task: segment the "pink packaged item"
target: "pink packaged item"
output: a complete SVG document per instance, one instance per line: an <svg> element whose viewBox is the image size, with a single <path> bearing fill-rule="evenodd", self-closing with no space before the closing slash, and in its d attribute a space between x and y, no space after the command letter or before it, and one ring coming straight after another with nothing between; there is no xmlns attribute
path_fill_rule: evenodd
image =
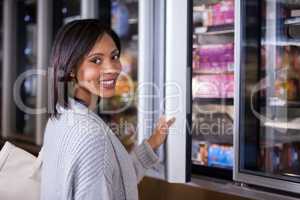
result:
<svg viewBox="0 0 300 200"><path fill-rule="evenodd" d="M232 0L225 0L218 3L214 4L212 8L213 12L213 25L215 26L227 24L233 24L234 22L234 1Z"/></svg>
<svg viewBox="0 0 300 200"><path fill-rule="evenodd" d="M234 96L234 74L221 74L219 75L202 75L194 76L192 82L192 92L193 98L233 98Z"/></svg>
<svg viewBox="0 0 300 200"><path fill-rule="evenodd" d="M222 93L222 97L225 98L233 98L234 96L234 75L232 74L226 74L224 75L223 76Z"/></svg>
<svg viewBox="0 0 300 200"><path fill-rule="evenodd" d="M235 69L233 68L234 58L234 46L232 42L228 44L204 45L198 48L198 50L193 51L193 67L194 71L198 72L207 73L216 73L231 72ZM198 52L198 57L197 55Z"/></svg>
<svg viewBox="0 0 300 200"><path fill-rule="evenodd" d="M221 97L220 93L220 89L221 85L222 77L221 75L201 75L193 77L192 84L192 92L193 98L217 98Z"/></svg>

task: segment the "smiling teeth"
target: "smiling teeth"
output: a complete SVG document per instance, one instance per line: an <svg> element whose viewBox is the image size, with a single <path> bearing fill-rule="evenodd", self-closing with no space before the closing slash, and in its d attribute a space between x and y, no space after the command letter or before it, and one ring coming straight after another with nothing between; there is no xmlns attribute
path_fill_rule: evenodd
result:
<svg viewBox="0 0 300 200"><path fill-rule="evenodd" d="M107 81L101 81L102 84L106 84L109 85L114 83L114 80L109 80Z"/></svg>
<svg viewBox="0 0 300 200"><path fill-rule="evenodd" d="M109 89L113 89L115 86L115 80L114 79L112 80L106 80L100 81L100 85L102 85L102 87Z"/></svg>

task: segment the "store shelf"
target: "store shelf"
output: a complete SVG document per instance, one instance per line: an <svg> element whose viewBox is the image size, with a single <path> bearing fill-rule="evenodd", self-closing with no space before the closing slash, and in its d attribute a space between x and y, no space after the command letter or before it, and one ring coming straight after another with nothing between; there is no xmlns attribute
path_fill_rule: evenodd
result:
<svg viewBox="0 0 300 200"><path fill-rule="evenodd" d="M215 35L230 34L234 34L234 25L232 24L224 25L213 26L205 27L196 27L194 30L195 34L208 35Z"/></svg>
<svg viewBox="0 0 300 200"><path fill-rule="evenodd" d="M201 71L193 70L193 75L234 75L234 71L228 71L214 72L209 72Z"/></svg>
<svg viewBox="0 0 300 200"><path fill-rule="evenodd" d="M277 39L279 40L270 41L272 40L264 40L260 43L263 45L267 45L280 46L300 46L300 40L295 40L291 39L283 40Z"/></svg>
<svg viewBox="0 0 300 200"><path fill-rule="evenodd" d="M290 108L300 108L300 102L292 101L283 101L281 102L272 102L271 101L270 106L282 107L281 106L283 107Z"/></svg>
<svg viewBox="0 0 300 200"><path fill-rule="evenodd" d="M198 0L194 2L193 9L196 9L197 11L197 7L200 7L205 4L206 5L212 5L217 3L221 1L222 0Z"/></svg>
<svg viewBox="0 0 300 200"><path fill-rule="evenodd" d="M294 18L289 18L285 20L284 24L287 25L300 25L300 17L296 17Z"/></svg>
<svg viewBox="0 0 300 200"><path fill-rule="evenodd" d="M281 107L286 109L289 108L300 108L300 101L290 101L282 100L275 98L277 99L271 100L269 100L269 104L268 107L276 107L280 108ZM260 106L265 107L266 105L266 98L261 98L260 101Z"/></svg>
<svg viewBox="0 0 300 200"><path fill-rule="evenodd" d="M200 141L204 141L213 144L222 144L233 145L233 132L226 134L215 134L210 132L210 134L206 133L203 133L194 131L192 134L193 140ZM203 130L204 129L208 127L203 126ZM218 127L214 127L215 129ZM223 127L219 127L220 129Z"/></svg>
<svg viewBox="0 0 300 200"><path fill-rule="evenodd" d="M285 129L296 130L300 130L300 118L298 118L288 121L268 121L264 123L265 126L274 128Z"/></svg>
<svg viewBox="0 0 300 200"><path fill-rule="evenodd" d="M194 99L193 97L193 102L195 102L201 104L214 104L229 105L233 105L234 101L234 99L232 98L207 98L195 97Z"/></svg>

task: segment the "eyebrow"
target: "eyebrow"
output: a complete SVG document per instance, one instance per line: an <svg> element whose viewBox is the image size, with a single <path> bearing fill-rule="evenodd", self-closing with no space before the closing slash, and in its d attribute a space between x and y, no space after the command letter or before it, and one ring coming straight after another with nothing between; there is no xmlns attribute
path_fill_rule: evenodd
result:
<svg viewBox="0 0 300 200"><path fill-rule="evenodd" d="M95 56L98 56L96 55L100 56L104 56L104 54L102 53L93 53L89 55L88 54L88 58ZM114 49L111 53L112 54L119 53L119 50L118 49Z"/></svg>

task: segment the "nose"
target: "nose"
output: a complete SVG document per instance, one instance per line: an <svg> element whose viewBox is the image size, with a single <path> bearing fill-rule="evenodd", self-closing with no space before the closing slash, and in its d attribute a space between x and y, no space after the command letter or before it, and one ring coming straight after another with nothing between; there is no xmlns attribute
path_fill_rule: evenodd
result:
<svg viewBox="0 0 300 200"><path fill-rule="evenodd" d="M103 68L103 72L106 73L120 73L121 69L122 69L121 64L120 62L115 62L110 60L106 62Z"/></svg>

